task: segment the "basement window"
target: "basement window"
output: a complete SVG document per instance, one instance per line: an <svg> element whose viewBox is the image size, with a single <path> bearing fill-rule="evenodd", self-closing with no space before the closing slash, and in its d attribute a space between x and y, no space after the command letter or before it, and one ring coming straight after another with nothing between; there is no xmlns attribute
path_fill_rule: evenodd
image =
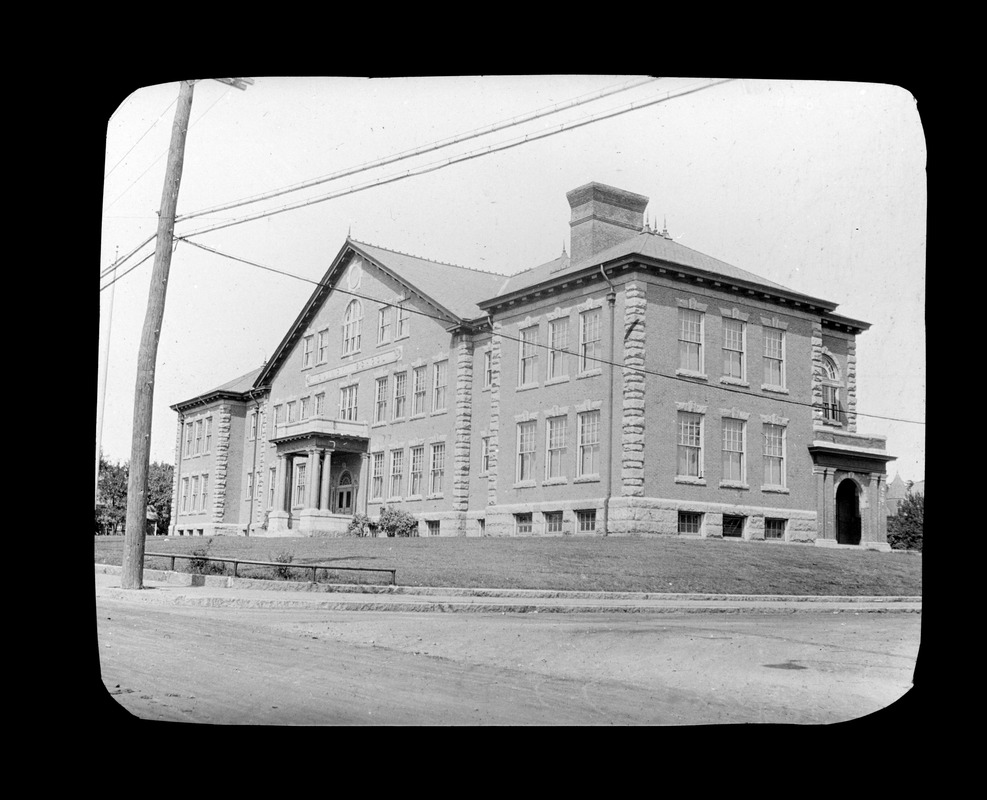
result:
<svg viewBox="0 0 987 800"><path fill-rule="evenodd" d="M785 536L785 526L786 520L778 518L766 518L764 536L765 540L783 540Z"/></svg>
<svg viewBox="0 0 987 800"><path fill-rule="evenodd" d="M427 520L426 523L428 534L430 536L440 536L440 520Z"/></svg>
<svg viewBox="0 0 987 800"><path fill-rule="evenodd" d="M723 514L723 523L722 534L724 537L743 538L744 524L745 518L742 516Z"/></svg>
<svg viewBox="0 0 987 800"><path fill-rule="evenodd" d="M544 512L545 528L547 533L563 533L563 511L555 511L553 512Z"/></svg>
<svg viewBox="0 0 987 800"><path fill-rule="evenodd" d="M702 514L698 512L692 512L680 511L678 514L678 534L687 534L697 535L701 533L702 521Z"/></svg>
<svg viewBox="0 0 987 800"><path fill-rule="evenodd" d="M576 511L576 515L577 527L579 532L594 532L596 529L596 509L590 509L592 510Z"/></svg>
<svg viewBox="0 0 987 800"><path fill-rule="evenodd" d="M515 514L516 534L519 535L531 534L533 526L533 516L531 512L525 513Z"/></svg>

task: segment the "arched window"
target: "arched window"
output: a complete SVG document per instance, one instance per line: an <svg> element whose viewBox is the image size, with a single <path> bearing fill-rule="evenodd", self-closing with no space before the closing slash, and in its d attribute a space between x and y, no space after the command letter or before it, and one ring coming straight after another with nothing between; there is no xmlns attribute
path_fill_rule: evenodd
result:
<svg viewBox="0 0 987 800"><path fill-rule="evenodd" d="M842 384L839 369L835 361L829 356L824 354L821 359L824 371L824 377L822 383L824 419L828 422L842 425L843 415L841 407L841 394Z"/></svg>
<svg viewBox="0 0 987 800"><path fill-rule="evenodd" d="M363 314L362 305L358 299L354 299L347 305L343 320L343 355L360 351Z"/></svg>

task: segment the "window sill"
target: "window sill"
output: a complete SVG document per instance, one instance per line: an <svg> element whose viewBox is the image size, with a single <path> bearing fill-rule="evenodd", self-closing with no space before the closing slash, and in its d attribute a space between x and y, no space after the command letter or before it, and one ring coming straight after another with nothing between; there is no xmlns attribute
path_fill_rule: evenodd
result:
<svg viewBox="0 0 987 800"><path fill-rule="evenodd" d="M425 499L428 500L444 499L444 493L436 493L434 494L430 494L426 495Z"/></svg>
<svg viewBox="0 0 987 800"><path fill-rule="evenodd" d="M358 349L350 352L341 354L339 358L345 359L360 355L362 351Z"/></svg>
<svg viewBox="0 0 987 800"><path fill-rule="evenodd" d="M686 476L676 476L674 480L675 483L680 484L702 486L707 486L706 478L701 478Z"/></svg>
<svg viewBox="0 0 987 800"><path fill-rule="evenodd" d="M490 385L482 387L481 392L490 392L491 390L491 386Z"/></svg>
<svg viewBox="0 0 987 800"><path fill-rule="evenodd" d="M833 428L838 428L842 429L844 427L844 423L832 420L823 419L820 424Z"/></svg>
<svg viewBox="0 0 987 800"><path fill-rule="evenodd" d="M383 427L387 425L387 421L377 421L379 422L375 422L370 425L371 428L378 428Z"/></svg>
<svg viewBox="0 0 987 800"><path fill-rule="evenodd" d="M424 412L419 412L421 413L412 414L409 419L413 421L423 419L427 416Z"/></svg>
<svg viewBox="0 0 987 800"><path fill-rule="evenodd" d="M564 485L568 484L568 478L564 477L556 477L554 478L548 478L542 482L542 486L549 486Z"/></svg>
<svg viewBox="0 0 987 800"><path fill-rule="evenodd" d="M409 502L414 501L420 501L424 498L420 495L410 495L404 499Z"/></svg>
<svg viewBox="0 0 987 800"><path fill-rule="evenodd" d="M725 488L745 490L749 490L750 486L744 482L728 480L721 480L719 484L719 488Z"/></svg>
<svg viewBox="0 0 987 800"><path fill-rule="evenodd" d="M789 394L789 391L785 388L780 386L763 384L762 383L761 388L763 391L781 394Z"/></svg>
<svg viewBox="0 0 987 800"><path fill-rule="evenodd" d="M514 483L512 488L516 489L529 488L534 488L537 486L536 481L532 480L525 480Z"/></svg>
<svg viewBox="0 0 987 800"><path fill-rule="evenodd" d="M719 381L722 384L746 388L750 388L750 385L748 381L727 376L722 376Z"/></svg>
<svg viewBox="0 0 987 800"><path fill-rule="evenodd" d="M390 503L401 503L405 499L400 496L392 496L394 497L389 497L383 502Z"/></svg>
<svg viewBox="0 0 987 800"><path fill-rule="evenodd" d="M676 375L703 381L708 381L708 376L704 373L688 369L678 368L675 373Z"/></svg>
<svg viewBox="0 0 987 800"><path fill-rule="evenodd" d="M407 333L395 336L394 341L395 343L402 340L407 339L410 337L410 333Z"/></svg>
<svg viewBox="0 0 987 800"><path fill-rule="evenodd" d="M531 390L540 388L541 384L537 383L528 384L521 386L517 386L515 391L519 392Z"/></svg>
<svg viewBox="0 0 987 800"><path fill-rule="evenodd" d="M377 348L388 346L392 344L391 340L387 340L383 341L379 341L375 346Z"/></svg>
<svg viewBox="0 0 987 800"><path fill-rule="evenodd" d="M577 477L573 479L573 484L582 483L600 482L600 478L599 474L591 474Z"/></svg>
<svg viewBox="0 0 987 800"><path fill-rule="evenodd" d="M577 380L587 378L597 377L602 375L602 368L594 368L596 369L587 370L578 374L576 377Z"/></svg>
<svg viewBox="0 0 987 800"><path fill-rule="evenodd" d="M442 410L438 410L430 412L430 416L436 416L448 413L448 409L440 409Z"/></svg>
<svg viewBox="0 0 987 800"><path fill-rule="evenodd" d="M783 494L790 494L790 490L786 487L773 485L761 485L761 491L765 492Z"/></svg>
<svg viewBox="0 0 987 800"><path fill-rule="evenodd" d="M570 382L570 376L566 375L546 379L544 384L546 387L548 386L566 383Z"/></svg>

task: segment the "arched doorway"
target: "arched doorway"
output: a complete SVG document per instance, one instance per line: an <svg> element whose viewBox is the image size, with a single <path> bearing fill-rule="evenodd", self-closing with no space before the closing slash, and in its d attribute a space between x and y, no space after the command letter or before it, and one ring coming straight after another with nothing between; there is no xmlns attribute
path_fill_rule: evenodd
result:
<svg viewBox="0 0 987 800"><path fill-rule="evenodd" d="M859 545L861 538L861 523L857 485L852 479L844 479L838 486L836 494L836 539L838 544Z"/></svg>
<svg viewBox="0 0 987 800"><path fill-rule="evenodd" d="M353 514L353 506L356 490L356 486L352 479L351 473L348 470L343 472L337 485L336 496L335 513L340 514Z"/></svg>

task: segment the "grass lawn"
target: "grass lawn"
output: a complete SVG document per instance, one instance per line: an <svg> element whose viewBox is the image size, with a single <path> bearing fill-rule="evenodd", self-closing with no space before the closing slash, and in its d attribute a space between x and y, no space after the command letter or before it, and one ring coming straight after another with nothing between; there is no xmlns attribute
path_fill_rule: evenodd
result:
<svg viewBox="0 0 987 800"><path fill-rule="evenodd" d="M148 537L145 551L184 554L206 546L210 555L273 562L279 554L290 553L295 564L336 563L345 566L397 568L397 584L410 586L472 587L644 592L821 595L922 595L922 555L908 552L829 549L807 545L698 539L617 537L487 538L268 538L222 537ZM95 563L121 565L124 536L95 536ZM270 567L239 568L238 574L247 577L274 577ZM329 577L334 582L357 582L356 573L336 572ZM147 568L168 568L166 560L149 557L145 561ZM363 582L387 582L382 575L361 578ZM188 561L178 560L176 569L188 570ZM298 571L297 579L308 580L311 572Z"/></svg>

